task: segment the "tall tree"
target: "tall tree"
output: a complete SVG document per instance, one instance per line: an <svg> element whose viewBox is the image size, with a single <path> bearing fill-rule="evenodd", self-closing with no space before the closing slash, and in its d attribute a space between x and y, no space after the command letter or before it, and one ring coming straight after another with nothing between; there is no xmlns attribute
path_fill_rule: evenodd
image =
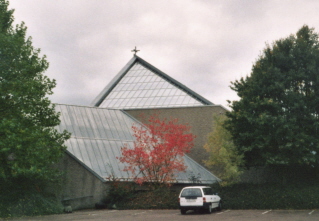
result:
<svg viewBox="0 0 319 221"><path fill-rule="evenodd" d="M178 119L161 120L157 114L149 116L148 124L144 125L133 125L132 130L135 138L134 147L124 146L122 149L122 157L119 158L120 162L128 164L127 165L124 170L132 172L136 176L135 181L140 184L147 182L155 186L166 185L170 185L171 181L174 181L175 173L181 171L185 171L186 167L183 158L184 154L189 152L193 146L193 141L195 137L192 133L189 132L190 128L188 125L178 124Z"/></svg>
<svg viewBox="0 0 319 221"><path fill-rule="evenodd" d="M238 182L239 177L242 173L242 168L244 164L243 159L243 155L238 153L238 151L233 142L231 135L229 131L225 129L224 124L227 118L225 115L215 114L213 117L213 130L208 136L207 142L204 147L209 155L209 159L205 161L205 165L213 171L215 175L219 177L222 180L221 185L228 185Z"/></svg>
<svg viewBox="0 0 319 221"><path fill-rule="evenodd" d="M227 128L232 134L234 141L240 152L244 154L248 166L257 165L318 165L319 157L319 132L318 128L319 124L319 49L318 34L312 29L305 25L296 34L280 40L276 41L271 45L267 45L258 59L253 66L251 75L233 82L231 88L237 93L241 100L229 102L233 110L226 115L230 118L227 122Z"/></svg>
<svg viewBox="0 0 319 221"><path fill-rule="evenodd" d="M61 157L65 147L63 143L69 136L67 132L59 133L53 128L60 123L59 116L47 96L53 93L52 90L56 85L55 81L42 74L48 67L48 63L45 56L39 57L40 49L33 48L31 37L26 37L26 27L23 23L13 28L13 10L8 9L9 2L5 0L0 0L0 176L8 178L21 175L23 176L50 177L50 166Z"/></svg>

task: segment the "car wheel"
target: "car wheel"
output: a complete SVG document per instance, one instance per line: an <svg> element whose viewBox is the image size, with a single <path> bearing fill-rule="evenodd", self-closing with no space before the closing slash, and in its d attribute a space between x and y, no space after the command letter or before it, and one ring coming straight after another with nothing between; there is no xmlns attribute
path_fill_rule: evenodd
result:
<svg viewBox="0 0 319 221"><path fill-rule="evenodd" d="M207 209L207 213L210 214L212 213L212 206L211 203Z"/></svg>
<svg viewBox="0 0 319 221"><path fill-rule="evenodd" d="M186 210L184 209L182 209L180 210L182 215L185 215L186 214Z"/></svg>
<svg viewBox="0 0 319 221"><path fill-rule="evenodd" d="M222 202L220 200L218 207L217 206L217 211L221 211L222 209Z"/></svg>

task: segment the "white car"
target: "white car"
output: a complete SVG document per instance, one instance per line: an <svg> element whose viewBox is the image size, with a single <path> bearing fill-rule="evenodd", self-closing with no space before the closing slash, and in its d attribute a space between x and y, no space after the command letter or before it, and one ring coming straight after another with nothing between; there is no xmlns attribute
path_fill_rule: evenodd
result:
<svg viewBox="0 0 319 221"><path fill-rule="evenodd" d="M191 187L186 187L182 189L179 195L179 205L181 213L182 214L186 214L187 210L193 210L198 211L202 209L206 210L210 214L215 207L219 212L222 208L221 199L217 194L214 194L212 188L208 186L189 186Z"/></svg>

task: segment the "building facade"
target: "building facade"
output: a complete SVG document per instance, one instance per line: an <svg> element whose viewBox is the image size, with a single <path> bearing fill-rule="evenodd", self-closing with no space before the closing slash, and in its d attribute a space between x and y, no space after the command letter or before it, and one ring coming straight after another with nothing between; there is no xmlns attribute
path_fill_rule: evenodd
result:
<svg viewBox="0 0 319 221"><path fill-rule="evenodd" d="M61 123L58 128L59 131L68 130L71 134L71 138L66 142L67 150L65 156L57 166L61 170L65 172L63 183L63 190L60 195L62 201L76 209L92 207L106 196L110 177L115 177L125 182L133 182L134 175L124 171L125 164L120 163L118 159L121 155L121 149L125 144L133 148L134 137L131 130L133 125L144 123L141 114L147 116L157 113L163 118L177 118L179 123L191 125L191 132L196 135L195 146L190 154L183 158L187 171L176 174L176 184L191 185L191 176L200 174L200 180L202 184L210 184L221 181L202 165L207 155L203 147L213 126L213 114L222 114L228 111L224 107L214 104L180 83L142 59L135 55L94 100L91 106L80 106L56 104L56 110L61 113Z"/></svg>

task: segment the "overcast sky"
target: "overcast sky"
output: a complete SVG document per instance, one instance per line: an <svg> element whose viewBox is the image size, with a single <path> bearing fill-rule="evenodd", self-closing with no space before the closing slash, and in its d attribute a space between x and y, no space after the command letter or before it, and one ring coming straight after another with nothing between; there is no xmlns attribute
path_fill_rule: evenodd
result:
<svg viewBox="0 0 319 221"><path fill-rule="evenodd" d="M33 37L33 46L41 49L42 54L46 55L50 65L45 74L58 82L51 100L56 103L83 105L89 105L100 92L133 56L132 49L136 46L140 51L137 55L215 104L220 104L227 107L227 100L238 100L236 93L230 89L230 82L237 80L250 74L251 67L267 44L296 33L305 24L319 32L319 1L315 0L161 0L58 0L51 1L45 0L10 0L10 7L15 9L14 17L16 23L25 22L28 29L27 35Z"/></svg>

